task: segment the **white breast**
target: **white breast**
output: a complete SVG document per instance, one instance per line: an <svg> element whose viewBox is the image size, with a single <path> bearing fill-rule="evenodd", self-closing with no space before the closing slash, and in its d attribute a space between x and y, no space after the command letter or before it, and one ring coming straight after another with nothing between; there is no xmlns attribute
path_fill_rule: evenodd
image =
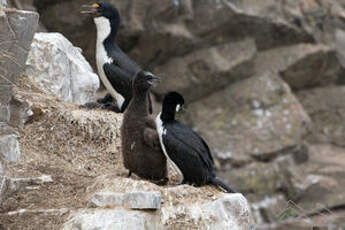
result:
<svg viewBox="0 0 345 230"><path fill-rule="evenodd" d="M113 62L112 58L108 56L103 44L103 42L109 35L111 31L110 21L106 18L102 16L102 17L93 18L96 25L97 31L96 52L96 62L98 70L99 75L101 80L108 91L116 100L119 108L121 108L122 105L124 101L124 97L115 90L106 76L104 72L103 65L106 63L111 63Z"/></svg>
<svg viewBox="0 0 345 230"><path fill-rule="evenodd" d="M164 127L163 124L163 123L160 117L161 115L161 113L160 112L156 118L156 128L158 133L161 146L162 149L165 155L168 160L168 161L172 166L174 169L179 175L179 179L178 184L180 184L183 182L184 178L184 177L181 171L178 167L171 159L167 153L166 149L163 142L163 135L166 135L167 131Z"/></svg>

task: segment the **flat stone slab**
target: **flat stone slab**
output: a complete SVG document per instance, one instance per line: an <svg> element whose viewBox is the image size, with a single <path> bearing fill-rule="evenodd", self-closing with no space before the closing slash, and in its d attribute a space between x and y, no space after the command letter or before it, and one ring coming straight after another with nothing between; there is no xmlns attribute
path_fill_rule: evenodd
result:
<svg viewBox="0 0 345 230"><path fill-rule="evenodd" d="M92 204L98 207L115 206L119 206L128 208L133 209L161 209L161 196L160 192L139 192L121 193L103 192L99 192L94 194L91 200Z"/></svg>

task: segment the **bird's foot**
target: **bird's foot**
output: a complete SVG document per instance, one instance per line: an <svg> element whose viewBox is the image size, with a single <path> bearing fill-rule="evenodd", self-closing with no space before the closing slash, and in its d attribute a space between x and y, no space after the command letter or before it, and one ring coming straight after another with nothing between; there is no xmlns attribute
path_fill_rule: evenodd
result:
<svg viewBox="0 0 345 230"><path fill-rule="evenodd" d="M121 111L118 107L118 106L112 103L105 103L107 104L102 104L100 108L105 109L103 110L107 110L117 113L121 113Z"/></svg>
<svg viewBox="0 0 345 230"><path fill-rule="evenodd" d="M110 96L112 95L108 93L104 98L100 98L96 101L101 104L105 104L114 102L114 100L112 96Z"/></svg>
<svg viewBox="0 0 345 230"><path fill-rule="evenodd" d="M79 106L79 108L94 109L101 108L102 106L102 105L96 102L90 102L86 103L82 105Z"/></svg>
<svg viewBox="0 0 345 230"><path fill-rule="evenodd" d="M151 181L155 184L160 185L166 185L168 182L169 180L166 176L165 178L159 180L155 180Z"/></svg>

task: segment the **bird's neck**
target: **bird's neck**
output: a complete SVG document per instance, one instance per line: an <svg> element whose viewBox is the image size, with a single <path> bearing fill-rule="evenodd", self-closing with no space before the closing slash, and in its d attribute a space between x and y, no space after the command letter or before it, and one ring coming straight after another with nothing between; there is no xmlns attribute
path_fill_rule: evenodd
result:
<svg viewBox="0 0 345 230"><path fill-rule="evenodd" d="M105 17L101 16L101 17L94 18L94 21L96 25L97 29L97 42L102 43L106 43L113 44L114 41L116 37L119 26L119 22L121 21L114 19L109 19Z"/></svg>
<svg viewBox="0 0 345 230"><path fill-rule="evenodd" d="M175 118L176 108L175 108L171 106L164 106L163 104L162 112L160 118L161 116L161 119L164 123L169 122L175 121Z"/></svg>
<svg viewBox="0 0 345 230"><path fill-rule="evenodd" d="M148 115L149 113L149 105L148 98L149 90L142 90L133 88L133 96L131 104L131 107L135 109L136 111L140 112L140 114L144 115Z"/></svg>

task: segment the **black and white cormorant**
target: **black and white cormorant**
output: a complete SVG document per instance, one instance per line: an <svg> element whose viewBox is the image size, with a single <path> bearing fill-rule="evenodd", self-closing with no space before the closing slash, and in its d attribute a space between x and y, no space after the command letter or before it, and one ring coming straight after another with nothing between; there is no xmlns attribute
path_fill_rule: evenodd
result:
<svg viewBox="0 0 345 230"><path fill-rule="evenodd" d="M117 112L124 112L132 97L132 82L136 73L142 70L140 66L127 56L116 43L115 40L120 24L120 16L117 8L106 0L98 1L92 5L85 5L82 7L87 8L81 13L93 14L97 30L96 53L96 62L100 78L109 94L97 102L103 104L102 108L110 109ZM94 107L94 103L87 103L84 107ZM117 103L117 110L112 103L114 97ZM152 108L150 99L149 98L150 106L150 111L152 114Z"/></svg>
<svg viewBox="0 0 345 230"><path fill-rule="evenodd" d="M154 118L149 112L149 108L148 95L151 87L159 81L159 78L148 72L140 71L136 76L133 82L133 96L129 105L124 114L121 129L121 133L122 153L124 165L129 171L129 177L132 172L142 178L152 180L161 183L166 182L166 174L167 170L166 165L166 158L161 148Z"/></svg>
<svg viewBox="0 0 345 230"><path fill-rule="evenodd" d="M178 92L170 92L164 97L162 111L156 118L156 125L162 149L169 162L180 175L180 183L185 183L194 184L198 186L209 184L212 184L218 186L227 192L232 193L236 192L231 187L227 185L218 178L215 175L213 167L214 161L208 146L204 140L195 132L191 128L186 126L175 119L175 114L184 106L184 98Z"/></svg>

